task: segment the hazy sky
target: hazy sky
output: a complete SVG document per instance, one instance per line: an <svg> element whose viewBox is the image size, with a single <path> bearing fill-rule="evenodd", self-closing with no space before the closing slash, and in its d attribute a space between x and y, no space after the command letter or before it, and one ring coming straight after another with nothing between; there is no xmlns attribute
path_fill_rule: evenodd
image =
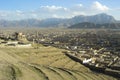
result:
<svg viewBox="0 0 120 80"><path fill-rule="evenodd" d="M106 13L111 15L115 17L115 19L119 19L120 21L120 0L0 0L0 19L4 19L15 20L33 18L42 19L54 17L55 18L69 18L78 15L93 15L99 13Z"/></svg>

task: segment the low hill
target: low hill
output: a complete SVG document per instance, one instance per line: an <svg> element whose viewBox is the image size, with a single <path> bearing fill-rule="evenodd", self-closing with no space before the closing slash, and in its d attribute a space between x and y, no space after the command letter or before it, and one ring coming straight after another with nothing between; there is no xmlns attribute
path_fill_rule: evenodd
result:
<svg viewBox="0 0 120 80"><path fill-rule="evenodd" d="M82 29L80 28L88 29L99 28L112 29L120 29L120 23L109 23L101 24L97 24L86 22L82 22L84 23L80 23L72 25L69 27L67 28L76 29Z"/></svg>

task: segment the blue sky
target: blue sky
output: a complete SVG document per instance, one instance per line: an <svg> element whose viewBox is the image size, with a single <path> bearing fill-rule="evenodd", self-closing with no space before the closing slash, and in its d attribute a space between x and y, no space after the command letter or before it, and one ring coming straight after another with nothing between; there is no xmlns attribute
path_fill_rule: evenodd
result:
<svg viewBox="0 0 120 80"><path fill-rule="evenodd" d="M106 13L115 17L115 19L119 19L120 21L120 15L119 17L120 11L120 0L0 0L0 19L16 20L23 19L33 18L42 19L54 17L55 18L69 18L78 15L92 15L100 13Z"/></svg>

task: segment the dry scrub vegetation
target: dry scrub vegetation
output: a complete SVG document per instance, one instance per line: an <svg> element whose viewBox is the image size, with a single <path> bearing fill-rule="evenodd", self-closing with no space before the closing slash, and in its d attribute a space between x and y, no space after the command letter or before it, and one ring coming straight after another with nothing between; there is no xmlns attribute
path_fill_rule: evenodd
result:
<svg viewBox="0 0 120 80"><path fill-rule="evenodd" d="M116 80L115 78L102 74L98 73L100 74L91 71L87 68L80 64L72 60L66 56L61 52L65 50L55 48L53 47L45 47L41 45L39 45L38 49L34 48L0 48L0 80L97 80Z"/></svg>

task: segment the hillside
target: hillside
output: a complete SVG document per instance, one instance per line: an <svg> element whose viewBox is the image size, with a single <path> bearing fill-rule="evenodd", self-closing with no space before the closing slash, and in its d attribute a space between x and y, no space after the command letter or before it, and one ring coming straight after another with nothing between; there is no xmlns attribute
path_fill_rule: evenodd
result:
<svg viewBox="0 0 120 80"><path fill-rule="evenodd" d="M65 50L55 48L53 47L45 47L41 45L37 45L39 46L38 49L30 48L8 48L0 47L0 79L3 80L97 80L116 80L115 78L102 74L96 73L91 71L87 68L79 63L72 60L61 52Z"/></svg>

